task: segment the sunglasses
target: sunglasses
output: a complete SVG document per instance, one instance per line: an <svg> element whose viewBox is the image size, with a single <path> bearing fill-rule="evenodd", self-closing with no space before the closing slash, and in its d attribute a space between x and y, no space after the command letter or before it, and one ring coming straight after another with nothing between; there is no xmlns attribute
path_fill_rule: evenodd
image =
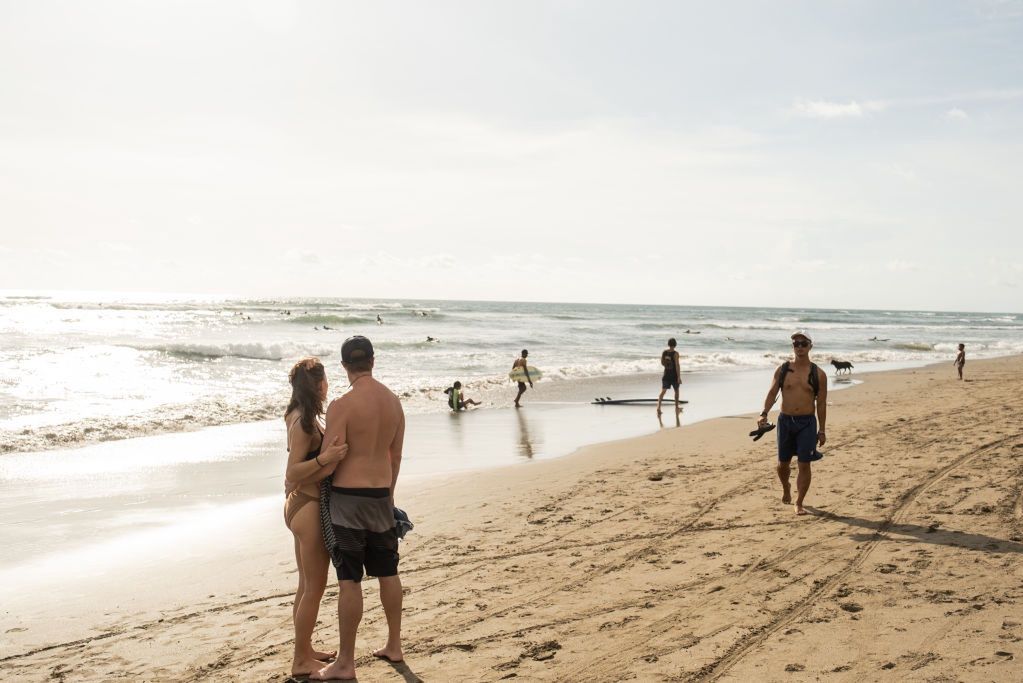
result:
<svg viewBox="0 0 1023 683"><path fill-rule="evenodd" d="M808 341L793 341L792 344L793 347L806 348L812 344Z"/></svg>

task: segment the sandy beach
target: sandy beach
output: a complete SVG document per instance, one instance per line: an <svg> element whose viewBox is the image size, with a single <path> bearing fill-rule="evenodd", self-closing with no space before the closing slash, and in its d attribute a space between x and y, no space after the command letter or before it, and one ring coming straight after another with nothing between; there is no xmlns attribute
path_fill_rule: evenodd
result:
<svg viewBox="0 0 1023 683"><path fill-rule="evenodd" d="M825 459L815 466L809 517L798 518L782 503L774 472L774 439L750 442L751 415L722 418L584 449L562 458L399 484L399 500L418 524L403 546L406 665L392 666L368 656L386 635L372 580L364 584L369 598L358 645L359 681L492 681L505 679L579 681L835 680L1010 681L1023 679L1023 499L1019 490L1023 474L1023 357L970 361L966 382L956 382L951 364L867 375L862 385L831 394ZM112 607L102 594L92 595L94 623L81 625L91 635L67 642L58 608L39 595L40 611L54 615L49 625L34 618L28 630L5 608L0 667L3 680L285 681L290 661L292 568L288 535L277 519L253 535L260 578L245 586L231 586L232 567L224 564L151 572L131 605ZM322 645L336 642L335 590L328 586L317 634ZM209 596L167 609L159 599L186 584ZM75 566L62 568L73 583Z"/></svg>

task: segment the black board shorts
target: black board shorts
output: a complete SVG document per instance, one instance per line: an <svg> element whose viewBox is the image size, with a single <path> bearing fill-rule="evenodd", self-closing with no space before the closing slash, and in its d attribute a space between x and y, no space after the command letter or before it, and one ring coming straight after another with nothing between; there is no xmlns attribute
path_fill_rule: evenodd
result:
<svg viewBox="0 0 1023 683"><path fill-rule="evenodd" d="M331 486L328 503L332 538L324 538L339 581L348 580L361 583L363 576L386 577L397 575L399 558L397 532L394 519L394 509L390 499L390 488L345 488Z"/></svg>

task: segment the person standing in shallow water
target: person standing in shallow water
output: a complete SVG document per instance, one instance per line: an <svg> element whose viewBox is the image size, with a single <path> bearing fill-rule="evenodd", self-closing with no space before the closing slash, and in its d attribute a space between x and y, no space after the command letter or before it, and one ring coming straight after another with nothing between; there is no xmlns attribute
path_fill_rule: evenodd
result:
<svg viewBox="0 0 1023 683"><path fill-rule="evenodd" d="M758 418L758 428L766 424L768 414L781 392L782 399L781 412L778 417L777 432L778 456L777 473L783 489L782 503L788 504L792 502L790 483L790 463L794 454L798 460L797 495L794 508L797 515L806 515L803 504L811 482L811 463L824 457L817 451L817 446L823 446L827 440L825 434L827 391L827 373L810 361L809 355L813 344L812 338L805 332L799 331L791 335L794 359L783 364L775 371L771 387L766 396L763 411Z"/></svg>
<svg viewBox="0 0 1023 683"><path fill-rule="evenodd" d="M658 398L656 412L659 417L662 413L661 406L664 395L669 388L674 389L675 410L677 415L680 411L679 397L680 377L680 365L679 354L676 350L677 343L675 338L670 338L668 342L668 348L663 351L661 357L661 363L664 368L662 379L662 388Z"/></svg>
<svg viewBox="0 0 1023 683"><path fill-rule="evenodd" d="M328 384L323 364L317 358L307 358L297 363L289 373L292 395L285 414L289 455L285 477L285 523L293 535L299 582L293 606L295 636L292 676L305 676L322 667L334 654L315 650L312 645L312 637L326 584L329 559L321 533L318 489L320 481L330 474L347 453L348 446L336 438L328 447L324 442L320 421L328 390Z"/></svg>
<svg viewBox="0 0 1023 683"><path fill-rule="evenodd" d="M963 371L966 360L965 346L962 342L958 346L958 353L954 362L957 369L959 380L963 380Z"/></svg>
<svg viewBox="0 0 1023 683"><path fill-rule="evenodd" d="M528 357L528 350L522 349L520 357L513 362L512 369L522 368L530 388L533 388L533 383L529 375L527 359ZM520 381L518 384L518 393L514 401L514 407L520 408L520 399L527 389L526 383Z"/></svg>

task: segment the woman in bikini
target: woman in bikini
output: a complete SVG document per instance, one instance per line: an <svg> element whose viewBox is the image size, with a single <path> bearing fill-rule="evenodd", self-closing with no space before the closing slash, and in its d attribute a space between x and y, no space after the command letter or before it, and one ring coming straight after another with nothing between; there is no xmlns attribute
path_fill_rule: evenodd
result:
<svg viewBox="0 0 1023 683"><path fill-rule="evenodd" d="M337 464L347 454L348 446L337 442L328 445L322 444L323 428L320 424L328 389L324 367L318 359L308 358L297 363L289 373L292 395L285 414L288 439L288 457L285 481L285 522L293 536L299 579L293 610L295 640L292 675L306 675L320 669L334 654L313 650L312 635L327 580L329 557L322 539L319 503L319 481L332 473Z"/></svg>

